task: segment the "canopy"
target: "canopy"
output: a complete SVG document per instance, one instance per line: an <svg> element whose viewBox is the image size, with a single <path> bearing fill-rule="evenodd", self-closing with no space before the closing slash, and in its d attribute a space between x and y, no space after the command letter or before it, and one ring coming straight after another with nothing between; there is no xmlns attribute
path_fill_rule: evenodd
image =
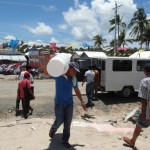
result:
<svg viewBox="0 0 150 150"><path fill-rule="evenodd" d="M80 59L86 59L99 58L107 58L107 55L103 52L89 51L84 51L80 57Z"/></svg>
<svg viewBox="0 0 150 150"><path fill-rule="evenodd" d="M136 52L130 56L129 57L135 58L139 57L140 58L150 58L150 51L146 51L140 50Z"/></svg>
<svg viewBox="0 0 150 150"><path fill-rule="evenodd" d="M4 51L0 51L0 60L8 60L12 61L23 62L27 61L26 58L22 53L18 52L14 52L10 50L2 50Z"/></svg>
<svg viewBox="0 0 150 150"><path fill-rule="evenodd" d="M129 48L121 47L117 48L118 51L124 51L129 50Z"/></svg>

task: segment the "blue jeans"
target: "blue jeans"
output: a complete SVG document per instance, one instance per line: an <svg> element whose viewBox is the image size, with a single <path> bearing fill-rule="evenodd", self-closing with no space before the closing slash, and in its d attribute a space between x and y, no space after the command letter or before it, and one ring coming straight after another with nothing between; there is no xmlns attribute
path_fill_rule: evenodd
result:
<svg viewBox="0 0 150 150"><path fill-rule="evenodd" d="M73 104L66 104L68 105L62 104L55 104L55 116L56 118L51 128L52 131L56 132L59 127L63 124L64 124L62 139L63 142L68 142L70 137L70 128L72 120L73 114Z"/></svg>
<svg viewBox="0 0 150 150"><path fill-rule="evenodd" d="M94 89L94 83L92 82L87 84L86 85L86 93L88 101L88 104L92 104L93 97Z"/></svg>

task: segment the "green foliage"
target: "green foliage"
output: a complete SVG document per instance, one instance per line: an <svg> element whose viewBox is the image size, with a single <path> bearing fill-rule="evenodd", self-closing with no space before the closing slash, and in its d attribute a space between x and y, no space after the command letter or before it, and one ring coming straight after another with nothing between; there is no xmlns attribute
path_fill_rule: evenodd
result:
<svg viewBox="0 0 150 150"><path fill-rule="evenodd" d="M97 48L101 48L101 46L102 46L104 45L102 44L107 42L106 39L103 39L102 35L96 35L93 39L95 42L94 46Z"/></svg>

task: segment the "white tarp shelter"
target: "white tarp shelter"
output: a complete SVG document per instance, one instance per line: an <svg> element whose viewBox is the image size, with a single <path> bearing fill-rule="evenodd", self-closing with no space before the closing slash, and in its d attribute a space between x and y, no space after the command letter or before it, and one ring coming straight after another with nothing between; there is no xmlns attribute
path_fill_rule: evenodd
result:
<svg viewBox="0 0 150 150"><path fill-rule="evenodd" d="M84 51L75 51L75 52L72 57L73 61L75 59L79 59L83 52Z"/></svg>
<svg viewBox="0 0 150 150"><path fill-rule="evenodd" d="M22 54L18 52L14 52L10 50L2 50L4 51L0 51L0 60L7 60L19 62L26 62L27 61L25 55Z"/></svg>
<svg viewBox="0 0 150 150"><path fill-rule="evenodd" d="M150 58L150 51L145 51L141 52L136 52L133 54L128 57L137 58Z"/></svg>
<svg viewBox="0 0 150 150"><path fill-rule="evenodd" d="M107 58L107 56L104 52L90 51L84 51L80 57L78 61L80 68L86 68L87 70L88 66L95 64L93 65L97 65L95 66L99 67L101 66L101 64L100 60L103 58Z"/></svg>
<svg viewBox="0 0 150 150"><path fill-rule="evenodd" d="M107 46L102 48L104 49L102 50L106 51L110 51L114 49L114 47Z"/></svg>
<svg viewBox="0 0 150 150"><path fill-rule="evenodd" d="M80 57L80 59L86 59L99 58L107 58L107 55L103 52L87 51L84 51Z"/></svg>

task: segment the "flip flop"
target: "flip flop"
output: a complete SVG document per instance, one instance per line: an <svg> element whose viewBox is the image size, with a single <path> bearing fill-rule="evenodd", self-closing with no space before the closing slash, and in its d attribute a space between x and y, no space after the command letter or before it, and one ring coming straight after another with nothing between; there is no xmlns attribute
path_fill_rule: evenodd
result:
<svg viewBox="0 0 150 150"><path fill-rule="evenodd" d="M124 142L128 144L130 147L134 148L135 145L133 144L131 144L130 139L127 137L123 137Z"/></svg>

